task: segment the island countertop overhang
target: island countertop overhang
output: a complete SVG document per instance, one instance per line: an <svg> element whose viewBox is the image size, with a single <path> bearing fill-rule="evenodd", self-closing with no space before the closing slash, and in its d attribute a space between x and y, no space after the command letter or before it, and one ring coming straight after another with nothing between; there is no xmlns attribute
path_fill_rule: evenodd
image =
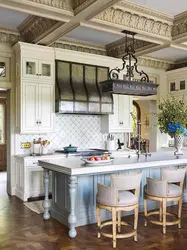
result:
<svg viewBox="0 0 187 250"><path fill-rule="evenodd" d="M148 156L140 155L140 157L134 156L130 158L115 158L113 162L105 165L85 165L81 159L75 158L67 158L69 159L62 158L46 160L39 160L39 165L44 168L50 170L57 172L63 173L69 175L90 175L108 173L130 170L150 168L154 168L171 166L178 165L187 165L187 153L177 156L172 152L155 152Z"/></svg>

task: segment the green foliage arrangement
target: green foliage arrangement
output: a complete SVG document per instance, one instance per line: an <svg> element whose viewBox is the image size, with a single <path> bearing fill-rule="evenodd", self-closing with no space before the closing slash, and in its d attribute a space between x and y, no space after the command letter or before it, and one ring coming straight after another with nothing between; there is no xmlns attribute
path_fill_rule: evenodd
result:
<svg viewBox="0 0 187 250"><path fill-rule="evenodd" d="M162 133L167 133L171 136L173 136L176 134L180 134L184 133L186 127L187 121L187 106L184 102L184 101L171 95L168 95L167 98L159 102L158 109L159 107L158 118L158 124L159 128Z"/></svg>

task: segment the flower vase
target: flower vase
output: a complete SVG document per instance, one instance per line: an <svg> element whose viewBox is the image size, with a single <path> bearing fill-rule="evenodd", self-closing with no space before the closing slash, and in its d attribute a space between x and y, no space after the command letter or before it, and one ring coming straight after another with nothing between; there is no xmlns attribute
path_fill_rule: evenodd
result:
<svg viewBox="0 0 187 250"><path fill-rule="evenodd" d="M183 154L182 150L184 135L182 134L178 134L180 135L175 134L177 135L174 135L175 142L175 146L176 150L174 153L176 155L182 155Z"/></svg>

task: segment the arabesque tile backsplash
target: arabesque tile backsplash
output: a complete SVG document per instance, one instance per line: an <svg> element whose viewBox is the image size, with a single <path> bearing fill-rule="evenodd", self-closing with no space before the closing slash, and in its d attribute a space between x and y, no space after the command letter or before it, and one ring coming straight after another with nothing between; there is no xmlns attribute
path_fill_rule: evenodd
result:
<svg viewBox="0 0 187 250"><path fill-rule="evenodd" d="M56 114L55 131L54 133L46 134L26 134L24 135L16 134L16 154L30 153L32 149L21 149L20 146L21 142L31 142L35 139L39 138L46 139L50 140L51 144L48 147L50 151L60 149L72 143L72 146L76 146L81 149L90 148L104 148L105 146L106 134L101 134L101 123L99 115L80 115ZM114 136L117 142L118 137L124 143L124 133L118 134L115 133Z"/></svg>

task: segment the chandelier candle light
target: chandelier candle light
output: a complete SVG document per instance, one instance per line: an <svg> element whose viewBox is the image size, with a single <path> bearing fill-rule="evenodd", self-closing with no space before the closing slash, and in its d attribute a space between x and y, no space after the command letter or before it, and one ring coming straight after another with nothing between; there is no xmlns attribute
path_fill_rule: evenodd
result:
<svg viewBox="0 0 187 250"><path fill-rule="evenodd" d="M122 58L123 63L121 68L118 67L113 69L109 72L109 80L108 80L101 82L102 86L102 92L108 92L116 94L130 95L141 96L146 96L155 95L157 92L157 87L160 85L153 83L151 83L148 76L143 70L139 71L137 65L138 61L135 55L134 44L134 39L135 33L127 31L124 30L122 33L126 34L126 43L125 54ZM134 74L134 70L140 76L140 80L135 80ZM119 79L119 74L124 71L125 72L123 81ZM132 36L132 43L131 41L128 45L128 38L127 40L128 35Z"/></svg>
<svg viewBox="0 0 187 250"><path fill-rule="evenodd" d="M159 128L162 133L166 133L168 134L175 139L175 144L176 150L173 154L178 155L184 154L182 152L183 141L184 135L187 136L187 128L186 130L187 122L187 106L184 102L184 101L174 97L175 96L169 95L161 103L160 101L158 106L159 110L158 117L158 122Z"/></svg>

